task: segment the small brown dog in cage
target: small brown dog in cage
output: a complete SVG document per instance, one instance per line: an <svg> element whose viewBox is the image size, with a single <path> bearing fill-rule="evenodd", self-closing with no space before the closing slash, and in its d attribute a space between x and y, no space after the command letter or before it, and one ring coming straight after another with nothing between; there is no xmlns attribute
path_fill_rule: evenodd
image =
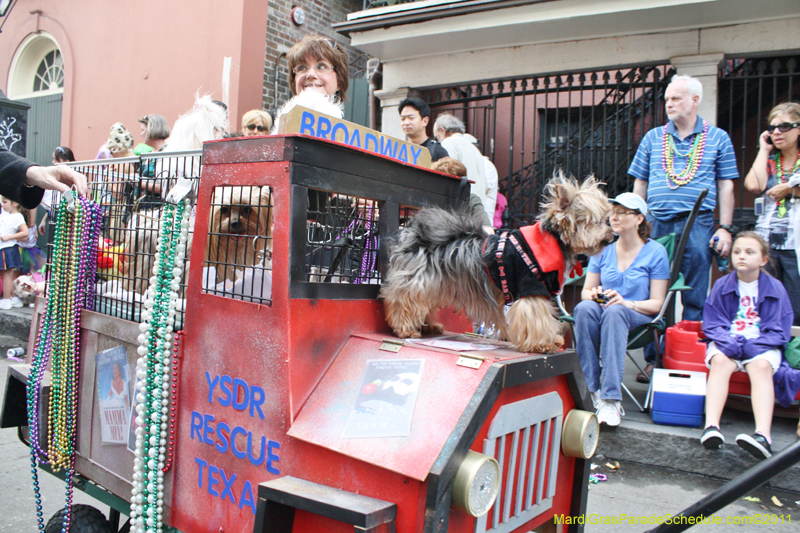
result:
<svg viewBox="0 0 800 533"><path fill-rule="evenodd" d="M216 283L236 280L236 271L248 266L254 266L263 257L263 268L271 271L272 231L274 217L270 187L254 187L227 186L216 188L214 195L209 226L209 242L206 261L216 269Z"/></svg>
<svg viewBox="0 0 800 533"><path fill-rule="evenodd" d="M574 266L576 254L595 255L612 242L612 234L607 222L611 207L597 180L592 176L579 185L575 179L558 175L547 184L544 191L545 200L537 223L502 235L486 235L482 229L483 220L472 213L431 208L419 210L400 234L391 251L389 268L380 294L384 302L387 321L399 338L418 338L423 333L441 333L445 330L434 318L438 309L449 306L462 311L474 322L494 323L519 351L542 353L556 351L563 346L563 328L549 299L561 289L565 274ZM504 304L513 302L508 312L504 315Z"/></svg>

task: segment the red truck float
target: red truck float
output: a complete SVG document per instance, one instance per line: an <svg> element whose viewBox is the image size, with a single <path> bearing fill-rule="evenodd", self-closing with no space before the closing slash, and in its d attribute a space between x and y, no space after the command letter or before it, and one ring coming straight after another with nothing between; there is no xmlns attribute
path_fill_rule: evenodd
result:
<svg viewBox="0 0 800 533"><path fill-rule="evenodd" d="M453 206L466 185L449 176L362 149L302 134L206 142L203 150L188 274L181 290L175 329L182 329L176 358L170 467L164 477L164 530L217 533L314 531L493 532L580 530L580 525L561 526L564 518L585 513L590 458L596 445L598 429L576 353L570 350L552 354L519 354L504 344L461 335L453 340L468 344L431 346L396 339L385 322L378 291L392 236L414 209L427 205ZM114 532L130 510L134 455L127 445L105 443L97 354L122 346L126 355L129 390L133 390L142 312L141 285L132 277L127 284L99 289L95 309L82 311L76 485L113 507L107 529ZM18 426L23 439L27 435L24 396L28 366L12 367L3 404L2 427ZM131 240L140 211L128 210L126 244L128 276L148 275L153 263L146 246ZM451 312L443 318L450 332L470 332L472 324ZM31 341L46 302L38 300ZM78 515L73 518L73 531L82 531Z"/></svg>

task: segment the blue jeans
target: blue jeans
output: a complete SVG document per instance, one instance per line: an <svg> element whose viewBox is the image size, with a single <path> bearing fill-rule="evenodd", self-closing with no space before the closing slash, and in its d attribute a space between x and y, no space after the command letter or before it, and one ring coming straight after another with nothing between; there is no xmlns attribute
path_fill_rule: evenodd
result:
<svg viewBox="0 0 800 533"><path fill-rule="evenodd" d="M621 386L629 332L639 326L651 321L652 317L637 312L618 304L604 308L596 302L586 300L580 302L574 309L576 347L589 391L600 391L600 399L622 401ZM600 364L602 359L602 376Z"/></svg>
<svg viewBox="0 0 800 533"><path fill-rule="evenodd" d="M696 321L702 321L703 308L708 294L712 254L709 243L714 233L714 217L712 211L705 211L698 214L690 233L683 256L680 271L684 276L686 283L692 289L681 293L681 298L683 306L683 320ZM687 217L680 217L666 221L662 221L648 217L652 224L652 238L655 239L674 232L676 236L676 247L685 227Z"/></svg>

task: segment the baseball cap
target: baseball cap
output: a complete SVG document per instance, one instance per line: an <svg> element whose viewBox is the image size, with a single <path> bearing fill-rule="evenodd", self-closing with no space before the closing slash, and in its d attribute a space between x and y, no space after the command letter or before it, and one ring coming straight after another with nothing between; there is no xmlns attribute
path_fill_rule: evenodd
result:
<svg viewBox="0 0 800 533"><path fill-rule="evenodd" d="M634 211L639 211L641 214L646 216L648 212L647 204L638 194L627 192L618 195L616 198L610 200L611 202L616 203Z"/></svg>

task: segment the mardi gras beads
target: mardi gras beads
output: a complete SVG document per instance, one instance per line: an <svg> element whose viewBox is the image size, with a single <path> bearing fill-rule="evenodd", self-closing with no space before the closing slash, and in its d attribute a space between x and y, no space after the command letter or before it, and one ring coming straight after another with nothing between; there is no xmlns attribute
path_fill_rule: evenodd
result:
<svg viewBox="0 0 800 533"><path fill-rule="evenodd" d="M667 131L667 126L664 127L662 138L662 168L665 172L668 187L673 190L692 181L703 159L709 127L708 122L704 121L703 130L699 136L695 135L692 145L688 152L684 154L679 152L672 137ZM675 174L674 161L675 156L679 157L686 158L686 165L680 173Z"/></svg>
<svg viewBox="0 0 800 533"><path fill-rule="evenodd" d="M31 466L37 515L38 530L43 531L45 527L38 478L38 463L51 464L54 471L64 470L66 486L65 493L65 511L62 531L68 531L71 517L76 436L77 428L80 328L80 313L92 300L87 296L94 293L95 271L89 266L97 260L97 241L102 221L102 210L94 203L80 197L73 205L65 198L59 206L53 243L52 266L48 288L47 305L37 339L26 391L31 457ZM49 361L51 384L47 415L48 442L43 444L39 430L39 420L42 407L41 384Z"/></svg>
<svg viewBox="0 0 800 533"><path fill-rule="evenodd" d="M137 368L136 444L130 514L132 529L135 533L161 532L163 527L164 489L164 474L167 469L167 451L172 456L173 441L168 439L170 377L175 361L170 357L177 341L173 335L178 294L183 267L188 236L190 200L183 200L176 206L167 202L162 212L153 273L146 295L140 328ZM176 398L173 392L173 416Z"/></svg>
<svg viewBox="0 0 800 533"><path fill-rule="evenodd" d="M800 167L800 154L797 155L791 170L787 171L784 170L782 153L779 153L777 157L777 176L780 183L786 183L786 175L792 176ZM777 214L778 218L784 218L787 212L786 203L786 199L784 198L776 202L777 206Z"/></svg>

